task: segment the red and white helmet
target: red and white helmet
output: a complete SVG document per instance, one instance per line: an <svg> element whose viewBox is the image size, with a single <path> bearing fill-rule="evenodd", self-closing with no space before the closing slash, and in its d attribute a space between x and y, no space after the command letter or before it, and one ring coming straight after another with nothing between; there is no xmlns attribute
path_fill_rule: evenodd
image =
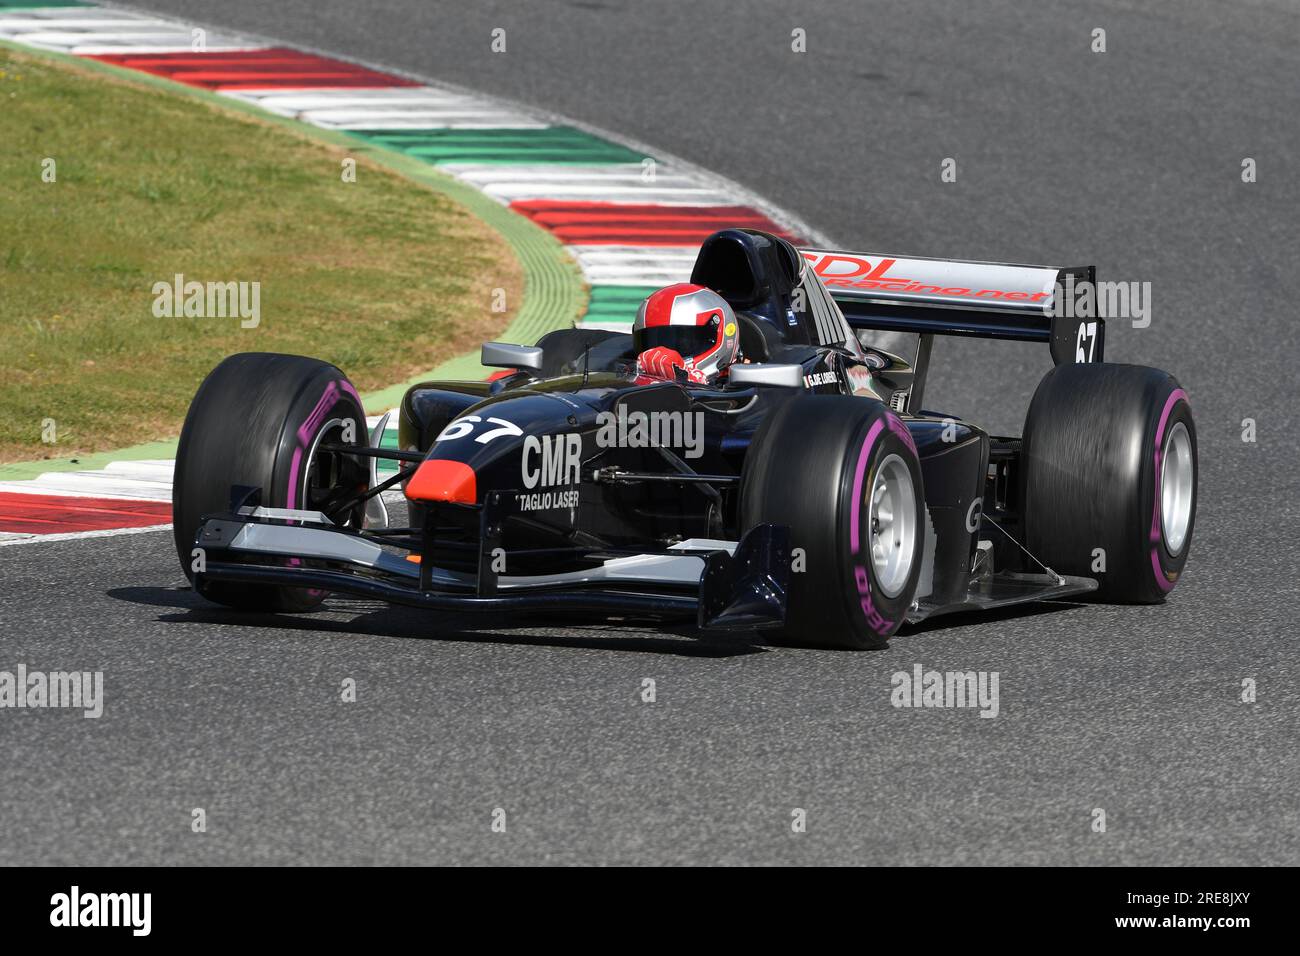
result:
<svg viewBox="0 0 1300 956"><path fill-rule="evenodd" d="M633 325L633 341L641 373L672 377L671 366L685 369L689 382L712 383L737 359L739 351L738 329L735 314L727 302L715 292L703 286L689 283L679 283L656 291L644 300L639 309Z"/></svg>

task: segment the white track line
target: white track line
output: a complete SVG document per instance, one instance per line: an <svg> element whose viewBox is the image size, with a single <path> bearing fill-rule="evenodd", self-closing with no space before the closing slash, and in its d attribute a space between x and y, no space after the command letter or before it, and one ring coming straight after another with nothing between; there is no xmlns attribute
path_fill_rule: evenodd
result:
<svg viewBox="0 0 1300 956"><path fill-rule="evenodd" d="M722 206L740 205L735 197L705 185L697 178L660 163L653 168L653 178L647 178L647 169L641 164L629 163L594 165L445 163L440 168L506 204L514 201L543 199L661 205Z"/></svg>
<svg viewBox="0 0 1300 956"><path fill-rule="evenodd" d="M168 460L115 461L103 469L95 471L78 471L46 472L31 480L0 482L0 491L54 496L115 498L156 501L170 501L174 462Z"/></svg>
<svg viewBox="0 0 1300 956"><path fill-rule="evenodd" d="M375 89L321 89L290 91L280 89L223 91L223 95L260 107L278 115L296 119L325 129L545 129L549 124L519 112L503 108L488 99L466 96L429 87L394 87Z"/></svg>
<svg viewBox="0 0 1300 956"><path fill-rule="evenodd" d="M577 259L588 282L593 285L667 285L688 280L694 265L698 246L629 246L593 244L589 245L570 245L565 247Z"/></svg>
<svg viewBox="0 0 1300 956"><path fill-rule="evenodd" d="M76 540L87 538L109 537L128 534L138 534L172 529L172 525L170 523L139 527L34 535L10 533L0 533L0 548L14 545Z"/></svg>
<svg viewBox="0 0 1300 956"><path fill-rule="evenodd" d="M123 53L194 53L195 27L167 18L121 10L89 7L15 9L0 13L0 38L40 48L76 55L89 55ZM203 30L203 52L213 53L265 48L265 45L230 32Z"/></svg>

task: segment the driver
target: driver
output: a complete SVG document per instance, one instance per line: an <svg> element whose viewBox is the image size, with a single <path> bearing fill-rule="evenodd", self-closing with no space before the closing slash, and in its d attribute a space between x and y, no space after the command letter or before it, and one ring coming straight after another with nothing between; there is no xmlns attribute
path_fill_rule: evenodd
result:
<svg viewBox="0 0 1300 956"><path fill-rule="evenodd" d="M633 342L637 357L637 374L674 381L677 368L684 370L687 381L694 384L715 384L726 375L728 366L737 360L739 352L738 328L733 310L721 296L706 287L689 283L679 283L659 290L647 297L640 306L633 325Z"/></svg>

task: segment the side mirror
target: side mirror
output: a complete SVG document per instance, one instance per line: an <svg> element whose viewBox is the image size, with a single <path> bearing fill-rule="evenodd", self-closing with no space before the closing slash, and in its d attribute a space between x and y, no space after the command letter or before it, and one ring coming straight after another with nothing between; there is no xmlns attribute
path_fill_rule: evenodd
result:
<svg viewBox="0 0 1300 956"><path fill-rule="evenodd" d="M728 380L729 384L750 386L759 385L795 388L803 388L803 366L795 364L734 364L729 367Z"/></svg>
<svg viewBox="0 0 1300 956"><path fill-rule="evenodd" d="M496 342L489 342L482 345L481 356L481 364L488 367L519 368L539 371L542 367L543 349L536 346L527 346Z"/></svg>

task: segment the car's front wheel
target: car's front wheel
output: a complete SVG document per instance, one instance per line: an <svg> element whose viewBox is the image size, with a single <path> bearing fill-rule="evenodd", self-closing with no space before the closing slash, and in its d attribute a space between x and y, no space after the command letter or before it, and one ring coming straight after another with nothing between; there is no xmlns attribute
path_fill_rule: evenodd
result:
<svg viewBox="0 0 1300 956"><path fill-rule="evenodd" d="M365 506L348 504L368 486L368 464L358 456L328 450L330 445L368 445L364 412L357 392L344 374L331 364L304 357L267 353L243 353L228 357L207 376L192 401L179 441L173 481L173 525L177 553L187 576L194 581L195 536L204 515L227 511L232 485L261 487L263 506L325 512L336 523L361 527ZM199 593L216 602L248 610L303 611L319 605L324 592L299 588L202 581Z"/></svg>
<svg viewBox="0 0 1300 956"><path fill-rule="evenodd" d="M795 397L774 411L757 430L744 464L740 494L742 532L764 522L789 527L792 558L786 622L776 637L791 644L849 649L882 648L907 616L920 577L924 540L924 501L920 463L910 434L903 422L881 403L863 398L827 395Z"/></svg>

